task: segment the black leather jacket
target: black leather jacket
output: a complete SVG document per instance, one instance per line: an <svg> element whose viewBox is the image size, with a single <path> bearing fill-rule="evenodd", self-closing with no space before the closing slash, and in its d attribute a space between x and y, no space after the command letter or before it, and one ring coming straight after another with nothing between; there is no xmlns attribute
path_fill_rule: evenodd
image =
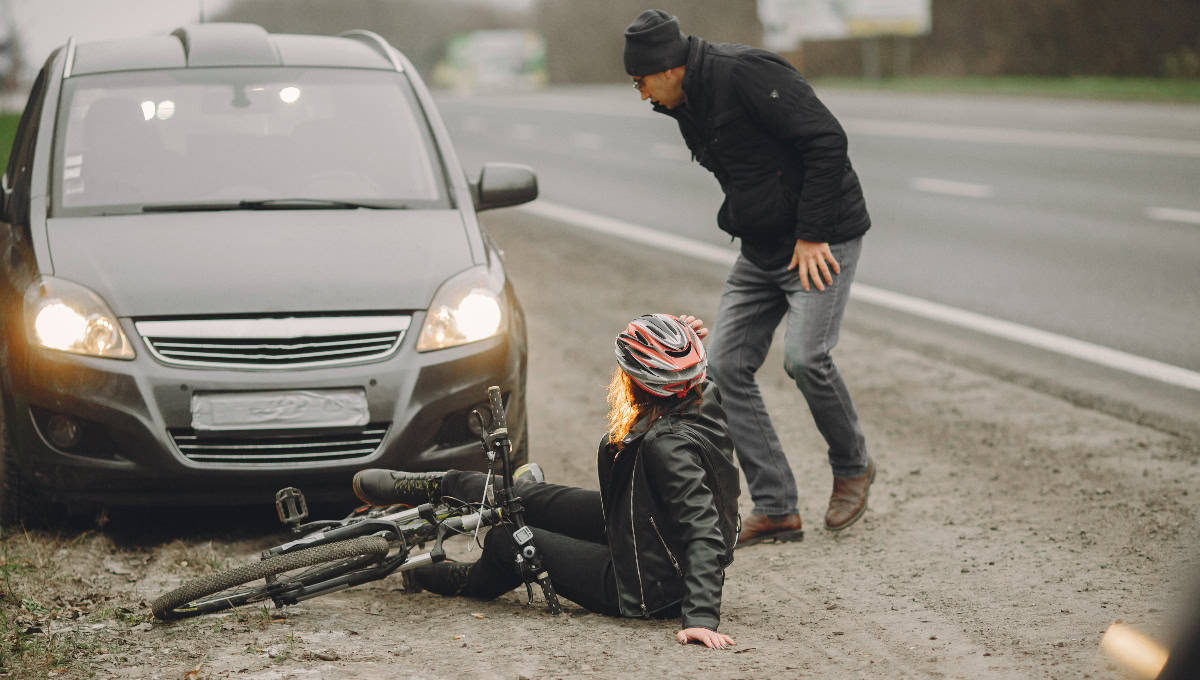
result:
<svg viewBox="0 0 1200 680"><path fill-rule="evenodd" d="M662 615L678 605L683 627L718 628L725 567L732 562L740 520L738 514L739 479L718 390L710 381L703 388L702 398L692 394L656 421L634 428L620 453L604 439L599 447L598 468L608 541L612 557L622 615L636 617Z"/></svg>
<svg viewBox="0 0 1200 680"><path fill-rule="evenodd" d="M693 35L683 83L687 103L672 110L657 106L655 110L675 118L694 159L716 176L726 197L717 216L719 228L742 239L742 253L759 267L770 268L789 261L796 238L816 242L840 243L859 237L869 229L870 221L859 180L849 160L846 134L798 71L775 53L738 44L710 43Z"/></svg>

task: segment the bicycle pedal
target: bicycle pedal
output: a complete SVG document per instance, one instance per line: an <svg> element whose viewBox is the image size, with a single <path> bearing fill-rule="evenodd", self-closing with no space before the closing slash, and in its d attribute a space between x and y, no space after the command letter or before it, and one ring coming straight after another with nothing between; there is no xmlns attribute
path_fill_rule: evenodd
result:
<svg viewBox="0 0 1200 680"><path fill-rule="evenodd" d="M300 524L308 517L308 509L304 495L298 488L288 487L277 491L275 498L275 503L279 521L294 531L298 529Z"/></svg>

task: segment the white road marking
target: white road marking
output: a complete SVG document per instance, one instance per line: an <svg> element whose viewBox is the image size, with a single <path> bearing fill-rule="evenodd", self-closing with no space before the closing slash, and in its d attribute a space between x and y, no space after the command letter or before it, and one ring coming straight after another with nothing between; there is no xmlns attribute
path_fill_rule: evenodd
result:
<svg viewBox="0 0 1200 680"><path fill-rule="evenodd" d="M923 192L975 198L990 198L993 194L992 186L987 185L961 182L931 178L918 177L911 180L912 189Z"/></svg>
<svg viewBox="0 0 1200 680"><path fill-rule="evenodd" d="M599 150L603 148L603 138L599 135L594 133L580 132L575 132L570 135L571 144L577 147L589 150Z"/></svg>
<svg viewBox="0 0 1200 680"><path fill-rule="evenodd" d="M1080 133L1068 131L1047 131L1000 127L953 125L868 118L842 117L840 121L848 132L858 135L912 139L920 139L1111 152L1118 152L1200 158L1200 141L1194 140L1096 133ZM471 106L630 118L665 119L643 102L618 103L605 99L603 93L592 97L579 96L512 99L471 99Z"/></svg>
<svg viewBox="0 0 1200 680"><path fill-rule="evenodd" d="M688 255L701 260L732 266L738 253L731 249L676 235L542 200L538 200L519 209L576 226L659 248L666 251Z"/></svg>
<svg viewBox="0 0 1200 680"><path fill-rule="evenodd" d="M1146 216L1151 219L1155 220L1177 222L1200 225L1200 211L1189 210L1161 207L1150 207L1146 209Z"/></svg>
<svg viewBox="0 0 1200 680"><path fill-rule="evenodd" d="M687 147L680 142L675 144L657 143L652 144L650 148L651 155L660 158L668 160L689 162L691 159L691 155Z"/></svg>
<svg viewBox="0 0 1200 680"><path fill-rule="evenodd" d="M1122 135L1077 133L1065 131L1046 131L993 127L951 125L858 118L841 118L844 128L851 133L874 136L968 142L1114 152L1126 152L1189 157L1200 157L1200 141Z"/></svg>
<svg viewBox="0 0 1200 680"><path fill-rule="evenodd" d="M1165 383L1200 391L1200 373L1176 366L1076 339L855 282L851 290L852 298L928 319L1002 338ZM518 208L532 214L658 248L673 254L683 254L705 261L728 266L736 260L737 252L731 248L719 246L553 203L541 200Z"/></svg>

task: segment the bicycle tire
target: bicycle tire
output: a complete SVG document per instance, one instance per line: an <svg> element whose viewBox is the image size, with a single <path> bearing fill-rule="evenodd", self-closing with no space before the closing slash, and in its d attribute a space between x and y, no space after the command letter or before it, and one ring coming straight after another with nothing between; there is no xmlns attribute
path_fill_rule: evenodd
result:
<svg viewBox="0 0 1200 680"><path fill-rule="evenodd" d="M153 600L150 606L155 617L165 621L220 611L245 604L254 598L265 599L268 593L266 584L207 601L201 599L241 585L292 570L355 557L368 556L383 557L389 550L388 540L379 536L363 536L272 557L191 580Z"/></svg>

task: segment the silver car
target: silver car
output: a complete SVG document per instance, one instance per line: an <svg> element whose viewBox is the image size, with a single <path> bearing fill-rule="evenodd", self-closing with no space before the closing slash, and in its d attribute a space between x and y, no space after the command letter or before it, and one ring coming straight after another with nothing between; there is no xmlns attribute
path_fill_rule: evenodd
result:
<svg viewBox="0 0 1200 680"><path fill-rule="evenodd" d="M493 384L502 386L518 463L525 459L525 320L496 248L476 220L476 210L523 203L537 197L536 177L522 165L486 164L474 184L466 179L429 93L405 57L372 32L354 31L335 37L272 34L248 24L200 24L155 37L63 45L48 58L29 97L5 176L0 238L0 392L3 402L3 518L8 521L39 517L46 506L268 502L278 486L302 486L311 498L346 498L352 472L367 466L417 470L479 466L478 426L468 415Z"/></svg>

